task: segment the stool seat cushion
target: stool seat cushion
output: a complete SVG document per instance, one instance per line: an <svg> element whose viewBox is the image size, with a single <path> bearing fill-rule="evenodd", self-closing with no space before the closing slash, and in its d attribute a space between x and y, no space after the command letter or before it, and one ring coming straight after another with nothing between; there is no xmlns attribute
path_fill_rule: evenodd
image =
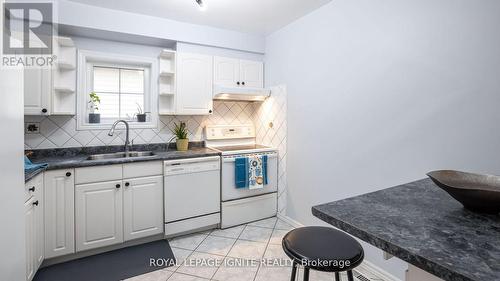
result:
<svg viewBox="0 0 500 281"><path fill-rule="evenodd" d="M345 271L353 269L363 261L364 253L362 246L353 238L345 233L331 228L314 226L312 227L304 227L295 229L287 233L282 240L282 245L285 253L293 260L297 263L316 270L334 272Z"/></svg>

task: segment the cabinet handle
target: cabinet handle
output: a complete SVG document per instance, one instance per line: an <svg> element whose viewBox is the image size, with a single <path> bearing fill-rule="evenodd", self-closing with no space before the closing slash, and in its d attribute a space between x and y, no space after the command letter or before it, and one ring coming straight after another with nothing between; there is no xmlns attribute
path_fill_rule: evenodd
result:
<svg viewBox="0 0 500 281"><path fill-rule="evenodd" d="M116 186L115 186L117 189L121 187L121 185L120 184L116 184Z"/></svg>
<svg viewBox="0 0 500 281"><path fill-rule="evenodd" d="M47 113L47 109L45 108L44 107L41 111L43 112L41 113Z"/></svg>
<svg viewBox="0 0 500 281"><path fill-rule="evenodd" d="M71 175L71 172L67 172L66 175L68 177L72 176Z"/></svg>
<svg viewBox="0 0 500 281"><path fill-rule="evenodd" d="M34 186L28 189L28 190L32 192L36 191L35 190L35 187Z"/></svg>
<svg viewBox="0 0 500 281"><path fill-rule="evenodd" d="M38 206L39 202L38 200L37 200L33 202L33 205Z"/></svg>
<svg viewBox="0 0 500 281"><path fill-rule="evenodd" d="M131 184L128 182L126 182L125 185L127 187Z"/></svg>
<svg viewBox="0 0 500 281"><path fill-rule="evenodd" d="M214 111L210 110L209 109L209 113L212 113Z"/></svg>
<svg viewBox="0 0 500 281"><path fill-rule="evenodd" d="M242 85L245 85L245 82L242 82Z"/></svg>
<svg viewBox="0 0 500 281"><path fill-rule="evenodd" d="M239 81L235 84L240 85L240 82Z"/></svg>

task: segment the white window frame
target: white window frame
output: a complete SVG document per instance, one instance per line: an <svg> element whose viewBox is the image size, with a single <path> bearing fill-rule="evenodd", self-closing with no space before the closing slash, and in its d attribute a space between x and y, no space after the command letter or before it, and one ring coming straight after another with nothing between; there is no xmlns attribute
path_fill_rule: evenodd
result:
<svg viewBox="0 0 500 281"><path fill-rule="evenodd" d="M119 55L111 53L100 52L85 50L78 50L78 68L77 81L78 85L77 92L77 130L103 130L111 128L111 124L95 124L87 123L86 119L87 109L87 96L93 89L93 66L102 66L122 68L144 68L145 72L144 87L145 85L144 96L144 110L150 112L149 116L150 118L148 122L129 122L130 128L138 129L145 128L158 128L158 87L156 78L158 77L158 62L155 58L141 57L125 55ZM150 106L146 107L147 103Z"/></svg>

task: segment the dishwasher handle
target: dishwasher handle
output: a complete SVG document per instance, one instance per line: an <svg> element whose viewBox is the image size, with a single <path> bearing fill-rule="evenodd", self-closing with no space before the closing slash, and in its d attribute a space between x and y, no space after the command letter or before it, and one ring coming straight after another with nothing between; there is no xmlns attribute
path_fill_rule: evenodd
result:
<svg viewBox="0 0 500 281"><path fill-rule="evenodd" d="M179 160L181 161L165 161L164 166L164 175L167 176L196 173L206 172L213 171L220 171L220 160L219 156L214 158L201 158L197 161L194 159L190 159L187 161Z"/></svg>

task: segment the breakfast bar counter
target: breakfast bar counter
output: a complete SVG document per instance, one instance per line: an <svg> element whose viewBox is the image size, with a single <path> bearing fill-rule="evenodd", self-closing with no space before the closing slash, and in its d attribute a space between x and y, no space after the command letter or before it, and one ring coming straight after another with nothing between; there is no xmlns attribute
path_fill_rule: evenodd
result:
<svg viewBox="0 0 500 281"><path fill-rule="evenodd" d="M418 268L442 279L452 281L473 281L500 280L500 215L488 215L475 213L465 209L462 205L438 187L429 178L418 181L342 200L312 207L313 215L330 224L405 261Z"/></svg>

